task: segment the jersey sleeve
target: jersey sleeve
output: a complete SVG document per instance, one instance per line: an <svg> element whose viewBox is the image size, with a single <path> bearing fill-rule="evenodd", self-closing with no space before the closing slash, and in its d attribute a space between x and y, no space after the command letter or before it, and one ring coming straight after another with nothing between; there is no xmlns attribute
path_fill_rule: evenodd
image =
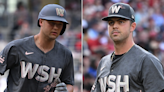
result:
<svg viewBox="0 0 164 92"><path fill-rule="evenodd" d="M73 58L71 52L70 53L67 57L66 59L68 63L66 65L63 71L62 70L61 78L62 82L64 82L66 84L74 85L74 69Z"/></svg>
<svg viewBox="0 0 164 92"><path fill-rule="evenodd" d="M147 55L144 60L143 64L142 65L141 77L142 83L144 87L145 92L159 92L164 89L164 80L163 71L163 67L159 60L157 58L150 56Z"/></svg>
<svg viewBox="0 0 164 92"><path fill-rule="evenodd" d="M17 59L18 55L17 57L17 51L16 47L11 44L8 44L0 53L0 74L3 75L7 69L10 69L15 63L15 62L18 58Z"/></svg>

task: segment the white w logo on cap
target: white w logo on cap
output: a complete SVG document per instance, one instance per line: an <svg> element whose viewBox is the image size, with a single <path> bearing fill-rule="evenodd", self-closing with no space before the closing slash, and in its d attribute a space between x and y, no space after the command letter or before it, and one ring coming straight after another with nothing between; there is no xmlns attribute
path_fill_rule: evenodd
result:
<svg viewBox="0 0 164 92"><path fill-rule="evenodd" d="M56 8L56 12L58 16L64 16L64 9L58 8Z"/></svg>
<svg viewBox="0 0 164 92"><path fill-rule="evenodd" d="M121 6L116 7L118 6L113 6L112 9L112 13L115 13L113 12L118 13L119 9L120 11Z"/></svg>

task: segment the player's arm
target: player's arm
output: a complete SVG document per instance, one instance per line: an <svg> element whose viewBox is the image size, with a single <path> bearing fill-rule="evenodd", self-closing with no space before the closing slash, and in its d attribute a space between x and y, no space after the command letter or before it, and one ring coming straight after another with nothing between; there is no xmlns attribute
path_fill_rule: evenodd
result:
<svg viewBox="0 0 164 92"><path fill-rule="evenodd" d="M73 92L73 86L71 85L67 85L67 88L68 92Z"/></svg>
<svg viewBox="0 0 164 92"><path fill-rule="evenodd" d="M66 65L66 66L64 70L63 70L61 74L61 78L59 79L61 79L61 83L57 84L56 87L55 92L62 92L60 91L65 92L73 92L74 78L74 74L73 59L72 54L70 54L70 57L65 60L68 60L67 62L69 63L67 64Z"/></svg>
<svg viewBox="0 0 164 92"><path fill-rule="evenodd" d="M15 65L17 60L18 60L17 55L18 57L17 52L18 51L16 47L11 44L8 44L0 53L0 74L2 74L3 75L6 70L9 69L14 65Z"/></svg>
<svg viewBox="0 0 164 92"><path fill-rule="evenodd" d="M164 82L163 69L162 65L158 59L150 56L146 56L143 63L142 64L141 80L144 82L142 82L145 90L145 92L164 92L162 91L164 88Z"/></svg>
<svg viewBox="0 0 164 92"><path fill-rule="evenodd" d="M67 68L65 69L65 73L64 73L65 78L67 78L68 83L70 83L70 84L66 84L68 92L73 92L73 84L74 84L74 66L73 66L73 57L72 57L72 54L71 57L69 59L70 60L70 63L67 65ZM68 77L66 77L67 75ZM66 72L68 72L66 73ZM68 74L67 73L68 73ZM65 74L66 74L66 75Z"/></svg>

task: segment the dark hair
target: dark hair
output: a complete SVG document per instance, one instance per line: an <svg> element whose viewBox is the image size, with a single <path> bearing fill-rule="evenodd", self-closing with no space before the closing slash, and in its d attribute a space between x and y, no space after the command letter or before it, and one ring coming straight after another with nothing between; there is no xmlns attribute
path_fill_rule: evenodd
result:
<svg viewBox="0 0 164 92"><path fill-rule="evenodd" d="M135 21L130 20L130 25Z"/></svg>
<svg viewBox="0 0 164 92"><path fill-rule="evenodd" d="M23 2L22 3L21 1L17 3L17 9L21 8L19 7L24 7Z"/></svg>

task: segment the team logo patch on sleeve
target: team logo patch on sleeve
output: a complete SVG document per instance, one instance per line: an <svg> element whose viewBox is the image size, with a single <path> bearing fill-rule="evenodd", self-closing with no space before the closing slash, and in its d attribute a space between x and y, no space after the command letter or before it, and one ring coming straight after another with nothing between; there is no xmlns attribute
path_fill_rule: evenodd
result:
<svg viewBox="0 0 164 92"><path fill-rule="evenodd" d="M58 8L56 8L56 11L57 15L63 17L64 15L64 9Z"/></svg>
<svg viewBox="0 0 164 92"><path fill-rule="evenodd" d="M0 56L0 63L3 63L5 59L5 57Z"/></svg>

